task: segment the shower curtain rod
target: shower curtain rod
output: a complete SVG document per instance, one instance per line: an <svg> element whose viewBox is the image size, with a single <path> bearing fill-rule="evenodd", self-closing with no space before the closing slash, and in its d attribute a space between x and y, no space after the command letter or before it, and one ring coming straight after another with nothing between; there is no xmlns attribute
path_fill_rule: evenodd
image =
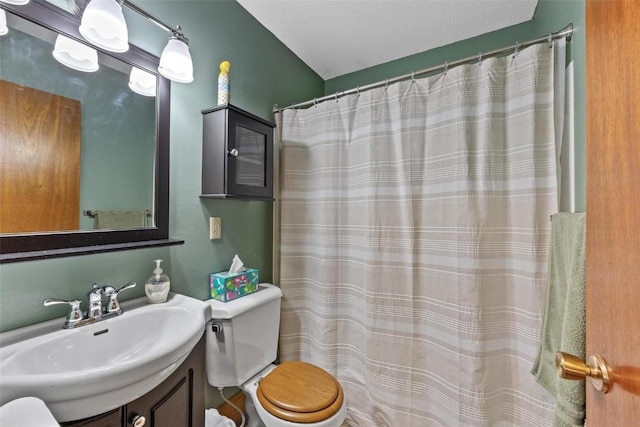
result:
<svg viewBox="0 0 640 427"><path fill-rule="evenodd" d="M387 79L363 86L339 92L332 95L327 95L322 97L280 108L276 104L273 110L274 112L316 104L323 101L333 99L337 99L344 96L379 87L416 77L423 74L440 72L456 66L468 63L482 61L483 58L491 57L510 52L516 53L520 50L539 43L546 42L550 43L554 40L566 37L567 41L571 41L572 36L574 29L571 22L567 26L557 32L521 43L517 42L512 46L497 49L484 53L464 58L450 63L446 62L442 64L389 79Z"/></svg>

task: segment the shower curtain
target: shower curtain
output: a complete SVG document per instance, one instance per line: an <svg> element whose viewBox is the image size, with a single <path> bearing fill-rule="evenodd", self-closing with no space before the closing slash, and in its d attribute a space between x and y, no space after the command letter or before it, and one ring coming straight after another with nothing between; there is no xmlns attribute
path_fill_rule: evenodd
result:
<svg viewBox="0 0 640 427"><path fill-rule="evenodd" d="M304 110L287 109L277 115L279 138L279 275L276 280L284 292L279 359L309 361L336 375L344 389L348 405L347 426L549 426L554 413L552 400L529 373L537 351L545 297L550 215L558 211L557 151L562 132L559 127L554 84L563 68L554 72L554 49L543 43L509 56L456 67L433 77L414 79L323 102Z"/></svg>

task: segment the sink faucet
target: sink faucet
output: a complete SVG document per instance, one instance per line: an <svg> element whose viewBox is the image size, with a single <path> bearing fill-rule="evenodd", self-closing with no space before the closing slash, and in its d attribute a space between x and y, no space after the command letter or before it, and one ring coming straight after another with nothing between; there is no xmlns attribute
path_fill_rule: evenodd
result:
<svg viewBox="0 0 640 427"><path fill-rule="evenodd" d="M103 289L98 287L98 285L94 283L93 285L93 289L89 292L88 297L89 303L89 307L87 311L87 319L94 319L98 320L102 315L102 297Z"/></svg>
<svg viewBox="0 0 640 427"><path fill-rule="evenodd" d="M76 327L83 319L83 313L80 308L81 300L71 300L69 301L65 300L48 298L43 301L43 306L48 306L58 304L67 304L71 307L65 320L63 328L68 329Z"/></svg>
<svg viewBox="0 0 640 427"><path fill-rule="evenodd" d="M116 291L113 287L109 285L105 285L102 289L104 295L109 297L109 301L106 307L105 314L110 314L115 313L115 315L122 314L122 310L119 303L118 298L119 293L125 290L130 289L136 286L135 282L131 281Z"/></svg>
<svg viewBox="0 0 640 427"><path fill-rule="evenodd" d="M70 306L70 310L66 318L63 328L69 329L78 327L104 320L117 316L123 313L118 300L118 294L122 291L135 287L136 283L132 281L126 284L116 291L111 285L104 285L101 289L97 284L93 283L93 289L88 293L89 307L85 316L80 307L81 300L73 300L69 301L49 298L43 301L43 306L48 306L56 304L66 304ZM109 297L109 302L103 310L102 301L103 295Z"/></svg>

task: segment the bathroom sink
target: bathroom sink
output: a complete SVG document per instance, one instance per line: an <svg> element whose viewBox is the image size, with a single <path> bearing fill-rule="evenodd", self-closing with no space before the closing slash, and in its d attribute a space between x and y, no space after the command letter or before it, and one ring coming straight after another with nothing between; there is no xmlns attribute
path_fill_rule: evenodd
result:
<svg viewBox="0 0 640 427"><path fill-rule="evenodd" d="M177 294L170 294L167 303L148 305L144 297L122 303L124 313L120 316L74 329L61 329L64 321L59 319L6 332L0 334L0 405L21 397L32 396L42 399L59 422L75 420L99 414L121 406L143 395L161 383L184 361L203 334L210 306L202 301Z"/></svg>

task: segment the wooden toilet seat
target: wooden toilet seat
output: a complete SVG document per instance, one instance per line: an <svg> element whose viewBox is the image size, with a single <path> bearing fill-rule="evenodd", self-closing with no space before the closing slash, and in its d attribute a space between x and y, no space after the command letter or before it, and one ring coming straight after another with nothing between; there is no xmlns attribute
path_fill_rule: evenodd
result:
<svg viewBox="0 0 640 427"><path fill-rule="evenodd" d="M317 366L303 362L286 362L279 365L259 382L257 396L264 409L274 416L287 421L299 423L312 423L326 420L338 412L342 405L344 398L341 386L333 376Z"/></svg>

